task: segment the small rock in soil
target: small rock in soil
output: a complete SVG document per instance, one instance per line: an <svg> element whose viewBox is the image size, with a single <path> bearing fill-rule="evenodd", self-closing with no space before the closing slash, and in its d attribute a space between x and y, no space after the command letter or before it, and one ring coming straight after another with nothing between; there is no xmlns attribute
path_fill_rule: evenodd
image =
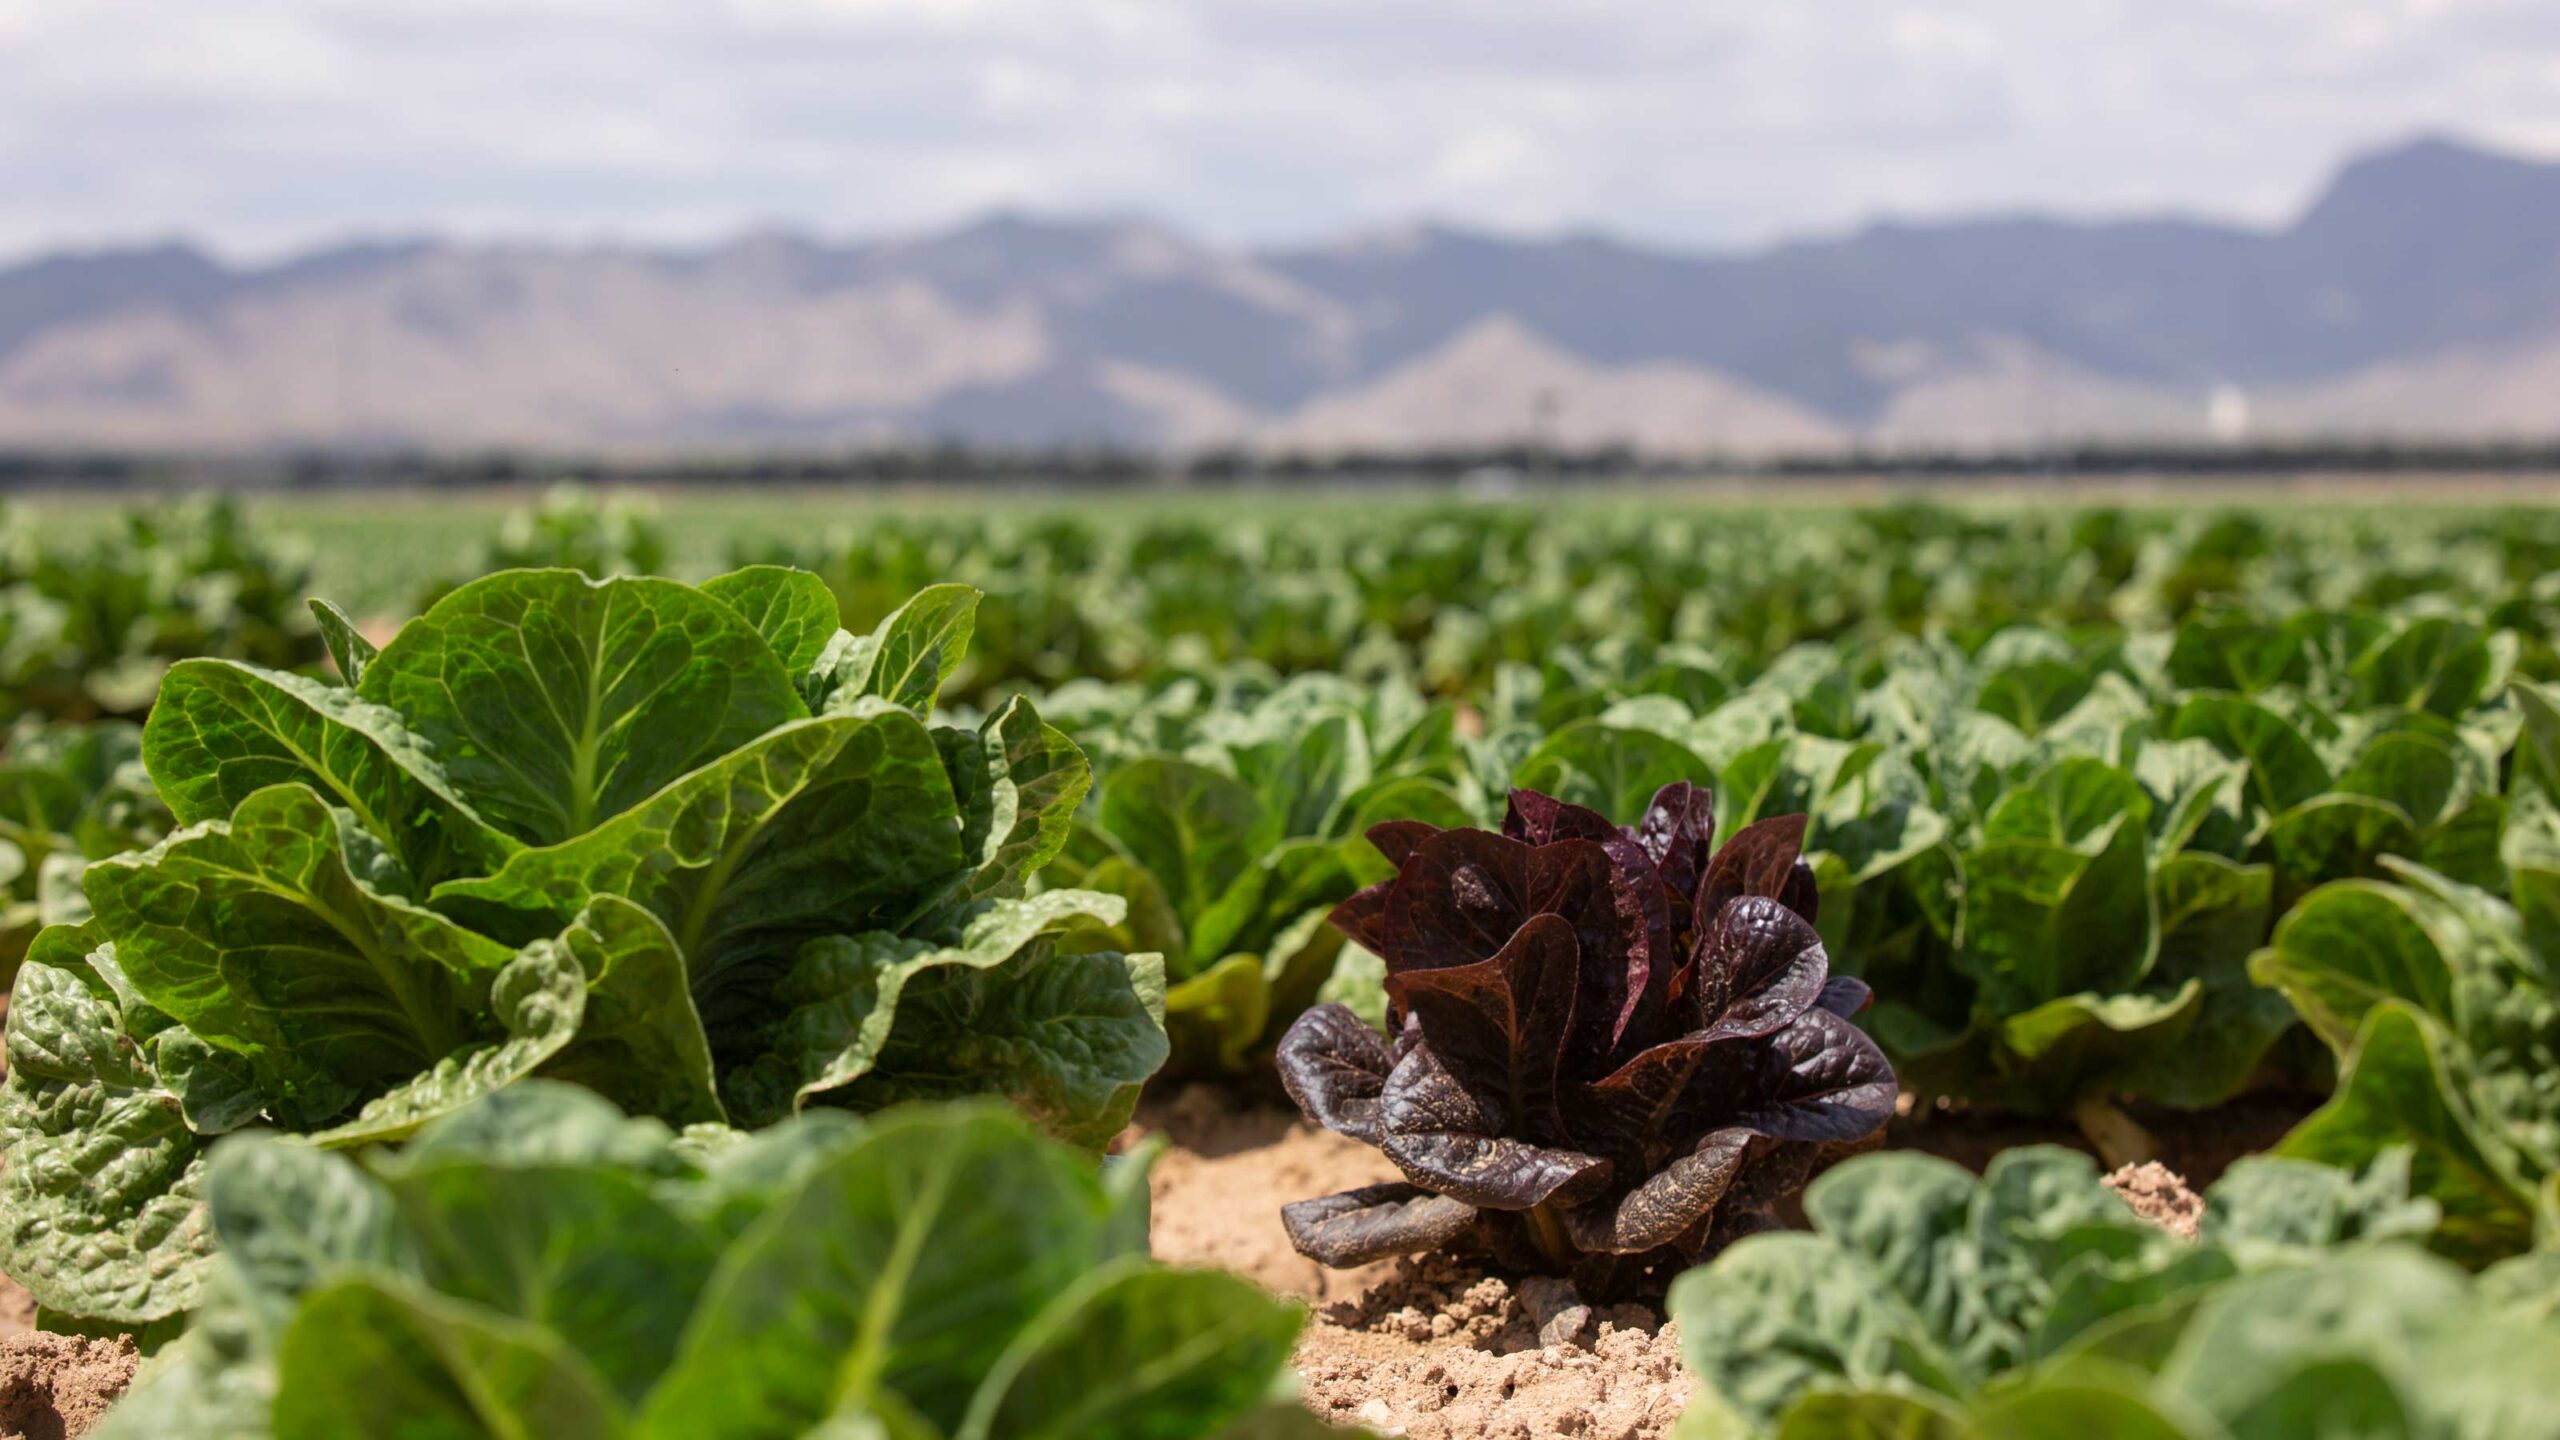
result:
<svg viewBox="0 0 2560 1440"><path fill-rule="evenodd" d="M1594 1318L1591 1310L1570 1281L1548 1276L1531 1276L1520 1282L1520 1295L1535 1325L1542 1346L1553 1347L1579 1344Z"/></svg>
<svg viewBox="0 0 2560 1440"><path fill-rule="evenodd" d="M29 1331L0 1341L0 1440L76 1440L94 1428L130 1384L139 1358L133 1341L126 1336L109 1340Z"/></svg>
<svg viewBox="0 0 2560 1440"><path fill-rule="evenodd" d="M2106 1181L2127 1203L2137 1215L2184 1239L2197 1240L2205 1203L2180 1176L2156 1161L2122 1166L2106 1177Z"/></svg>

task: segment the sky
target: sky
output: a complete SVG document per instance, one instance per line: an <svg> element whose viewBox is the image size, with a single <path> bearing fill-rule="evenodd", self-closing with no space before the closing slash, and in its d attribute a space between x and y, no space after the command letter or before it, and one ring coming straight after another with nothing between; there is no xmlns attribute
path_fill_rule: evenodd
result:
<svg viewBox="0 0 2560 1440"><path fill-rule="evenodd" d="M1727 249L1893 217L2034 211L2086 216L2175 211L2278 224L2349 154L2423 132L2560 155L2560 4L2549 0L1993 0L1472 0L9 0L0 0L0 255L179 236L255 259L361 234L691 244L776 225L843 237L926 230L995 209L1155 218L1221 243L1306 243L1428 219L1516 232L1597 231L1689 249Z"/></svg>

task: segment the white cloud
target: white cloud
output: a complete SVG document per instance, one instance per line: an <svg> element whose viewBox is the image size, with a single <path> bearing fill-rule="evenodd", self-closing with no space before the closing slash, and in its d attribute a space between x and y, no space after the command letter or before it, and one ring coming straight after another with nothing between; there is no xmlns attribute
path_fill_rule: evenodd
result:
<svg viewBox="0 0 2560 1440"><path fill-rule="evenodd" d="M1426 215L1508 227L1591 226L1698 246L1743 243L1888 212L1923 215L2024 207L2086 213L2169 206L2277 220L2343 152L2425 128L2538 147L2560 145L2560 9L2536 0L1804 0L1784 5L1666 5L1648 0L717 0L0 0L0 249L181 232L266 251L344 234L430 229L567 237L702 238L761 221L857 233L941 223L989 206L1151 213L1224 239L1304 238Z"/></svg>

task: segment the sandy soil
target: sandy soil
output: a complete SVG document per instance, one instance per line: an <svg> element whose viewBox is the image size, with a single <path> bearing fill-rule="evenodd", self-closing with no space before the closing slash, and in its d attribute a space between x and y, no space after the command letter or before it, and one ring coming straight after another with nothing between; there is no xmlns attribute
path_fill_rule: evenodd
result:
<svg viewBox="0 0 2560 1440"><path fill-rule="evenodd" d="M76 1440L97 1425L114 1399L121 1395L131 1381L138 1358L133 1342L127 1338L104 1340L31 1332L0 1339L0 1440Z"/></svg>
<svg viewBox="0 0 2560 1440"><path fill-rule="evenodd" d="M1373 1149L1309 1126L1276 1109L1237 1106L1214 1090L1195 1085L1141 1112L1140 1127L1174 1142L1153 1175L1154 1247L1161 1260L1231 1268L1311 1305L1310 1323L1295 1355L1309 1408L1328 1421L1415 1440L1525 1440L1556 1435L1588 1440L1657 1440L1676 1420L1691 1386L1679 1361L1675 1331L1647 1308L1618 1305L1590 1317L1573 1341L1542 1345L1540 1323L1556 1319L1553 1296L1520 1294L1502 1279L1437 1257L1331 1272L1295 1254L1279 1222L1278 1208L1288 1201L1395 1178L1394 1167Z"/></svg>
<svg viewBox="0 0 2560 1440"><path fill-rule="evenodd" d="M1373 1149L1302 1123L1292 1113L1192 1085L1144 1107L1130 1138L1152 1132L1173 1143L1153 1173L1153 1240L1158 1257L1171 1263L1225 1266L1311 1305L1310 1323L1295 1355L1309 1409L1330 1422L1418 1440L1525 1440L1556 1435L1588 1440L1657 1440L1671 1432L1691 1388L1678 1356L1676 1327L1642 1306L1615 1306L1558 1328L1579 1331L1561 1344L1541 1344L1540 1326L1555 1319L1556 1299L1536 1280L1519 1286L1443 1257L1391 1262L1352 1271L1328 1271L1294 1253L1278 1220L1278 1206L1288 1201L1395 1178L1394 1167ZM1937 1152L1978 1168L2000 1147L2077 1138L2070 1128L1996 1117L1945 1113L1895 1122L1892 1144ZM2294 1106L2246 1106L2160 1128L2164 1152L2221 1171L2236 1155L2266 1146L2298 1113ZM2188 1239L2196 1234L2203 1203L2172 1167L2148 1162L2107 1177L2137 1213Z"/></svg>
<svg viewBox="0 0 2560 1440"><path fill-rule="evenodd" d="M5 1276L0 1276L0 1340L34 1329L37 1307L33 1297L22 1287Z"/></svg>

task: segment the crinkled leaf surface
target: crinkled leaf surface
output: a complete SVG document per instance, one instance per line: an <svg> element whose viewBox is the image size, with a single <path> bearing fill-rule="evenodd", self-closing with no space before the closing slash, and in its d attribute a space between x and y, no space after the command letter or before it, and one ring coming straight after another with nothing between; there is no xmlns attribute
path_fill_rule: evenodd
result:
<svg viewBox="0 0 2560 1440"><path fill-rule="evenodd" d="M427 741L407 727L397 713L344 688L229 661L191 660L172 667L145 730L144 754L155 784L181 824L223 820L253 793L277 784L302 782L356 815L424 883L490 868L519 848L518 842L488 825L461 796Z"/></svg>
<svg viewBox="0 0 2560 1440"><path fill-rule="evenodd" d="M585 1085L633 1113L658 1117L677 1125L723 1121L727 1118L718 1097L711 1051L690 991L686 961L661 921L634 902L601 894L556 938L531 945L561 949L587 979L583 1013L572 1040L541 1065L543 1076Z"/></svg>
<svg viewBox="0 0 2560 1440"><path fill-rule="evenodd" d="M50 1310L136 1325L174 1314L193 1304L213 1242L199 1198L202 1142L188 1130L175 1097L158 1088L106 985L75 956L58 965L39 951L21 968L12 994L8 1031L9 1073L0 1083L0 1188L0 1268Z"/></svg>
<svg viewBox="0 0 2560 1440"><path fill-rule="evenodd" d="M1083 924L1110 925L1122 918L1118 899L1083 891L1050 891L1029 899L990 901L972 916L956 943L947 945L884 932L822 938L806 944L774 991L786 1008L761 1038L762 1054L731 1081L731 1098L742 1117L773 1118L823 1092L839 1088L872 1073L887 1052L908 987L920 975L947 967L975 970L1003 969L1020 957L1025 965L1003 971L1007 980L1035 958L1023 953L1043 936ZM926 1053L920 1044L907 1053Z"/></svg>
<svg viewBox="0 0 2560 1440"><path fill-rule="evenodd" d="M188 828L152 851L94 865L85 878L99 933L117 937L117 961L139 995L202 1038L248 1058L280 1119L305 1124L328 1118L355 1100L410 1081L495 1029L490 987L515 957L508 948L372 886L358 868L367 858L337 814L305 785L289 784L262 789L241 802L229 819Z"/></svg>
<svg viewBox="0 0 2560 1440"><path fill-rule="evenodd" d="M866 1110L906 1100L947 1100L974 1094L1002 1094L1051 1135L1097 1152L1128 1125L1142 1085L1167 1059L1164 973L1159 956L1050 951L999 969L951 966L928 969L910 985L900 1004L899 1020L873 1069L846 1090L847 1101Z"/></svg>
<svg viewBox="0 0 2560 1440"><path fill-rule="evenodd" d="M715 1035L757 1004L751 977L779 970L803 942L820 935L857 933L900 923L941 882L964 873L956 804L932 737L913 715L875 705L866 712L792 723L755 739L601 826L559 845L522 852L490 877L450 882L434 894L436 908L481 930L524 941L555 933L601 894L639 903L666 924L686 960L696 996Z"/></svg>

